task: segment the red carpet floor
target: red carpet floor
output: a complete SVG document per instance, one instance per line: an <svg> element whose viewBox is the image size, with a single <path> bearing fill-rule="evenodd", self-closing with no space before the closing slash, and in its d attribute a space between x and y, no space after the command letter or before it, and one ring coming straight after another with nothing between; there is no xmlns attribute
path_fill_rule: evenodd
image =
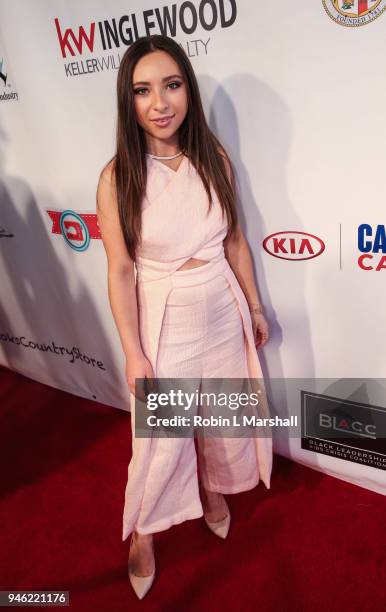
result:
<svg viewBox="0 0 386 612"><path fill-rule="evenodd" d="M141 602L131 590L127 575L128 540L121 542L123 497L131 446L129 413L79 398L40 384L0 367L1 419L1 507L0 590L70 590L70 609L85 612L141 610L280 611L386 611L386 497L322 474L275 455L272 487L269 492L262 483L253 490L226 498L232 512L232 525L225 542L212 535L202 519L185 522L155 536L157 575L151 590Z"/></svg>

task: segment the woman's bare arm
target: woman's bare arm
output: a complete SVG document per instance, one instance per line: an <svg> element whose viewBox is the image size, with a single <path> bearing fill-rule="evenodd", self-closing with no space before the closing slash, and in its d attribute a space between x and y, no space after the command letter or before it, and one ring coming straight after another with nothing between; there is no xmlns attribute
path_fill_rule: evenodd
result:
<svg viewBox="0 0 386 612"><path fill-rule="evenodd" d="M250 308L261 304L258 294L254 278L252 259L248 243L242 231L238 222L237 223L236 232L232 238L227 237L223 242L225 255L245 295ZM230 168L227 158L223 155L228 177L230 180Z"/></svg>
<svg viewBox="0 0 386 612"><path fill-rule="evenodd" d="M108 292L111 309L120 337L122 345L126 358L131 358L135 355L142 352L138 328L138 312L134 268L134 262L129 256L119 223L118 208L113 176L110 163L101 174L99 179L96 196L97 204L97 216L102 239L108 262Z"/></svg>
<svg viewBox="0 0 386 612"><path fill-rule="evenodd" d="M250 308L261 305L254 278L252 259L248 243L237 223L237 233L233 238L224 240L224 249L225 255L245 295Z"/></svg>

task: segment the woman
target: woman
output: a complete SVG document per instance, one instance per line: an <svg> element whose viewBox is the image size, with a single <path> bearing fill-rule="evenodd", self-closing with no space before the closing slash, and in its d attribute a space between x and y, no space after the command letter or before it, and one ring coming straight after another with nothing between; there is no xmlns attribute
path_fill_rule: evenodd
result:
<svg viewBox="0 0 386 612"><path fill-rule="evenodd" d="M123 541L132 533L129 557L129 577L137 596L142 598L153 582L155 566L152 534L184 521L202 516L213 533L224 538L229 530L230 513L223 494L251 489L262 479L269 489L272 464L272 437L216 440L203 437L196 445L193 438L149 438L135 436L135 380L172 377L186 379L263 378L255 346L262 346L268 341L268 326L263 314L254 282L251 256L237 219L234 172L229 157L206 123L196 78L188 58L178 43L166 36L154 35L139 39L126 50L120 65L117 82L118 121L116 154L101 172L97 192L97 211L100 230L108 261L108 288L111 307L126 358L126 374L131 400L132 458L129 464L123 518ZM265 406L259 414L269 415Z"/></svg>

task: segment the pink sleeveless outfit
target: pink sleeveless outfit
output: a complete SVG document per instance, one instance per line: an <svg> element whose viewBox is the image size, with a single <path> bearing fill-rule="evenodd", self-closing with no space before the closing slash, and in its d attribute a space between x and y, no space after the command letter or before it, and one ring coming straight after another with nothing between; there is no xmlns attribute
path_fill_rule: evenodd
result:
<svg viewBox="0 0 386 612"><path fill-rule="evenodd" d="M147 155L147 189L142 204L142 237L136 262L136 279L140 337L143 351L151 363L156 378L171 377L188 379L237 378L263 379L262 372L253 337L252 323L246 298L224 254L223 241L227 232L227 221L213 187L211 191L213 199L211 212L207 215L209 201L200 177L186 156L176 171ZM144 438L135 436L135 397L131 394L132 457L129 464L123 515L123 541L134 530L140 533L153 533L167 529L174 524L203 516L198 485L199 476L206 489L228 494L251 489L261 480L269 490L272 467L272 437L222 438ZM195 268L177 270L191 257L209 262Z"/></svg>

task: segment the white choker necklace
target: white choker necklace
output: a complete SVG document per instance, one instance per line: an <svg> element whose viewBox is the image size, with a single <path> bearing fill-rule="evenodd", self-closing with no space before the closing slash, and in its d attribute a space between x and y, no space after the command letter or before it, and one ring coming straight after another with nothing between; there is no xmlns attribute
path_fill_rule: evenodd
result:
<svg viewBox="0 0 386 612"><path fill-rule="evenodd" d="M147 155L154 159L163 160L168 160L173 159L183 154L183 151L171 156L159 156L147 153Z"/></svg>

